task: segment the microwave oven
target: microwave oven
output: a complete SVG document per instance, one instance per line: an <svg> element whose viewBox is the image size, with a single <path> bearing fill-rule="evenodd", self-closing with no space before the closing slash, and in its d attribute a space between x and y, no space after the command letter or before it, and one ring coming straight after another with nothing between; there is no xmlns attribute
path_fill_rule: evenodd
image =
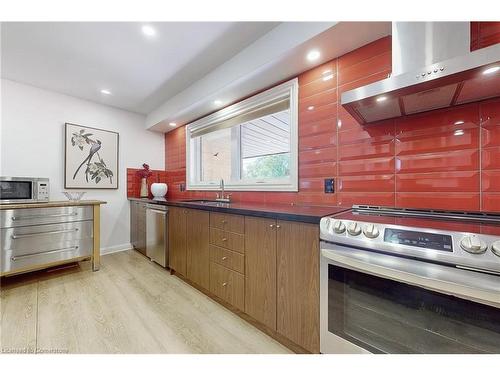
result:
<svg viewBox="0 0 500 375"><path fill-rule="evenodd" d="M2 176L0 179L0 204L23 203L28 203L47 202L49 199L49 178L17 177L6 177Z"/></svg>

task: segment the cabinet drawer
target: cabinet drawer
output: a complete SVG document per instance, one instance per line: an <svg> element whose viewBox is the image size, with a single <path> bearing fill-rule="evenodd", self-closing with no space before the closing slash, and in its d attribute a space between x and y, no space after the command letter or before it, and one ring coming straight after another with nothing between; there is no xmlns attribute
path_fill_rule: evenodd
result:
<svg viewBox="0 0 500 375"><path fill-rule="evenodd" d="M51 224L21 227L9 228L0 230L1 244L2 251L12 251L13 255L24 255L62 248L68 243L74 243L80 240L93 239L93 221L85 221L80 222L57 224Z"/></svg>
<svg viewBox="0 0 500 375"><path fill-rule="evenodd" d="M235 307L243 311L244 309L244 276L238 273L213 262L210 262L210 291L217 296Z"/></svg>
<svg viewBox="0 0 500 375"><path fill-rule="evenodd" d="M244 216L239 215L227 214L211 212L210 215L210 227L232 232L240 234L244 234Z"/></svg>
<svg viewBox="0 0 500 375"><path fill-rule="evenodd" d="M90 257L93 247L93 238L86 239L69 241L62 241L50 248L46 248L43 250L37 250L33 249L26 253L22 253L16 250L3 250L1 258L1 273L20 271L29 268L40 266L40 268L45 265L70 261L75 258Z"/></svg>
<svg viewBox="0 0 500 375"><path fill-rule="evenodd" d="M71 206L67 207L55 207L24 209L0 210L0 228L20 227L33 225L61 223L78 221L91 220L93 219L93 206Z"/></svg>
<svg viewBox="0 0 500 375"><path fill-rule="evenodd" d="M210 245L210 261L217 263L237 272L244 274L244 255L242 254L213 245Z"/></svg>
<svg viewBox="0 0 500 375"><path fill-rule="evenodd" d="M214 228L210 228L210 242L211 244L241 253L244 253L244 236L242 235Z"/></svg>

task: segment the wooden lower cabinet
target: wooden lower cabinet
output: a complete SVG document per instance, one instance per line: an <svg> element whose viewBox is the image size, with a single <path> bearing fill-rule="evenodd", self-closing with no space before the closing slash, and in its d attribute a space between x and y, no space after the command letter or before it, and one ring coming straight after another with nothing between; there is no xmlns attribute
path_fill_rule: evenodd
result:
<svg viewBox="0 0 500 375"><path fill-rule="evenodd" d="M183 276L187 276L187 209L176 207L169 207L168 231L169 241L169 267L178 273Z"/></svg>
<svg viewBox="0 0 500 375"><path fill-rule="evenodd" d="M254 319L268 328L310 352L319 353L319 229L318 225L247 216L243 216L244 228L240 219L237 215L227 215L199 210L170 207L169 216L170 267L186 278Z"/></svg>
<svg viewBox="0 0 500 375"><path fill-rule="evenodd" d="M209 241L209 212L205 211L188 209L186 222L187 228L187 271L186 275L188 279L200 286L208 290L210 286L209 281L209 264L210 260Z"/></svg>
<svg viewBox="0 0 500 375"><path fill-rule="evenodd" d="M243 311L245 302L244 295L245 292L244 287L245 281L243 275L237 272L231 270L221 265L211 262L210 265L210 290L213 294L239 309Z"/></svg>
<svg viewBox="0 0 500 375"><path fill-rule="evenodd" d="M231 232L222 230L215 228L210 228L210 242L215 245L221 247L229 249L240 253L244 253L244 235L238 234Z"/></svg>
<svg viewBox="0 0 500 375"><path fill-rule="evenodd" d="M276 221L273 219L267 219L251 217L245 217L245 313L274 330L276 330Z"/></svg>
<svg viewBox="0 0 500 375"><path fill-rule="evenodd" d="M311 352L319 354L319 238L319 229L317 225L283 221L277 221L277 332Z"/></svg>
<svg viewBox="0 0 500 375"><path fill-rule="evenodd" d="M130 238L133 248L145 255L146 253L146 203L142 202L132 201L130 203L130 222L131 234Z"/></svg>
<svg viewBox="0 0 500 375"><path fill-rule="evenodd" d="M245 260L244 255L236 252L213 245L210 245L210 261L214 262L233 270L238 272L244 275L245 269Z"/></svg>

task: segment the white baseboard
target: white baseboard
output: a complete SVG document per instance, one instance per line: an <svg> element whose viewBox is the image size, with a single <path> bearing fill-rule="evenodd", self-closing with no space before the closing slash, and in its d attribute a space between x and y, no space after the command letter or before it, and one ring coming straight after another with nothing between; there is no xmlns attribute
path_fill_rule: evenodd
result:
<svg viewBox="0 0 500 375"><path fill-rule="evenodd" d="M125 251L133 248L131 244L129 243L124 243L126 244L122 244L108 247L104 248L101 248L101 255L105 255L118 252Z"/></svg>

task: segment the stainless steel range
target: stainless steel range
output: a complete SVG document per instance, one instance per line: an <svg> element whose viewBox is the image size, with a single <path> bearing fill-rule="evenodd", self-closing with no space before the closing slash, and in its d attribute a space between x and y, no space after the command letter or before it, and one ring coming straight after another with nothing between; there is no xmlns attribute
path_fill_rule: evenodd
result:
<svg viewBox="0 0 500 375"><path fill-rule="evenodd" d="M328 353L500 353L500 214L471 213L401 209L365 206L354 206L351 211L323 218L320 225L321 247L321 352Z"/></svg>

